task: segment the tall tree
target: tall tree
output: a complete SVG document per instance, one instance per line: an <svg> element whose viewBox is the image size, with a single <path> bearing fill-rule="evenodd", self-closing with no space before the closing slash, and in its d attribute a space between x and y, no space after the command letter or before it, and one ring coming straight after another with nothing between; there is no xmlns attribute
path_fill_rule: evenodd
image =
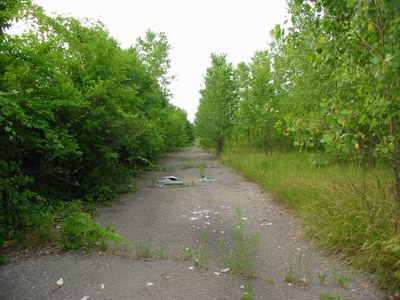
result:
<svg viewBox="0 0 400 300"><path fill-rule="evenodd" d="M153 31L147 30L144 38L140 37L136 40L135 48L139 56L146 67L149 73L157 80L166 96L170 96L169 85L174 78L174 76L169 75L170 66L171 62L169 56L171 47L166 36L164 32L157 33Z"/></svg>
<svg viewBox="0 0 400 300"><path fill-rule="evenodd" d="M211 66L207 69L204 81L205 87L200 91L201 97L199 107L195 121L198 135L204 145L210 146L214 146L218 154L223 150L225 140L231 136L236 113L238 100L237 91L237 85L234 76L234 69L231 63L227 62L225 54L211 54Z"/></svg>

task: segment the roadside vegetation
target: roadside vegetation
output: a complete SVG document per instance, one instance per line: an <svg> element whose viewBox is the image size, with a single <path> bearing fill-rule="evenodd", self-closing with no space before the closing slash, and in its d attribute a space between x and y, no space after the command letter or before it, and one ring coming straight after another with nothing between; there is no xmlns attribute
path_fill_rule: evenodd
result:
<svg viewBox="0 0 400 300"><path fill-rule="evenodd" d="M303 218L307 235L326 250L351 260L354 265L377 274L379 286L395 290L400 288L400 84L400 53L397 49L400 42L400 4L396 1L377 0L332 1L320 0L314 1L288 0L288 10L291 19L284 26L277 25L271 33L272 42L268 48L256 52L249 63L245 62L234 65L227 60L226 54L211 54L211 63L206 72L195 122L196 135L203 147L214 148L224 161L238 170L247 177L260 183L277 198L286 203Z"/></svg>
<svg viewBox="0 0 400 300"><path fill-rule="evenodd" d="M189 123L185 112L169 103L170 93L167 86L173 78L169 74L169 43L164 33L146 32L145 36L137 39L136 44L128 49L122 49L110 35L103 24L93 21L81 21L72 17L48 16L41 8L28 1L8 0L2 2L0 20L0 247L5 243L9 245L16 241L21 245L32 247L46 242L56 243L65 248L106 248L108 239L117 243L122 240L110 228L104 228L93 221L96 205L110 202L121 192L134 189L135 184L134 177L147 168L152 168L152 161L167 151L185 146L193 140L193 126ZM17 23L25 29L19 34L10 34Z"/></svg>

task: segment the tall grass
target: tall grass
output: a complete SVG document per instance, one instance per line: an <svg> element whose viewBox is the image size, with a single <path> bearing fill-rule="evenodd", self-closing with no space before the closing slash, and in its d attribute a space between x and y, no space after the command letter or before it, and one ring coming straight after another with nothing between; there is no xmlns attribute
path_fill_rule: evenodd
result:
<svg viewBox="0 0 400 300"><path fill-rule="evenodd" d="M222 156L223 162L237 170L244 176L260 184L275 198L285 203L295 211L303 221L306 233L315 242L330 252L348 259L358 267L377 274L378 285L384 288L396 290L400 289L400 237L396 233L396 216L398 208L393 196L392 180L389 168L379 167L368 169L352 164L339 164L325 155L312 155L308 153L275 153L271 156L266 156L263 151L252 149L229 149Z"/></svg>

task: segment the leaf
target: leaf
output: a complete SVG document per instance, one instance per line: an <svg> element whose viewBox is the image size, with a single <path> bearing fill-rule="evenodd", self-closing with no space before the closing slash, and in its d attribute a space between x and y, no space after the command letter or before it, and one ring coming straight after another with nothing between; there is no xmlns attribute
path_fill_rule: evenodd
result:
<svg viewBox="0 0 400 300"><path fill-rule="evenodd" d="M300 6L303 4L303 0L295 0L295 5L299 7Z"/></svg>
<svg viewBox="0 0 400 300"><path fill-rule="evenodd" d="M392 60L392 55L390 54L386 54L385 58L385 62L388 62Z"/></svg>
<svg viewBox="0 0 400 300"><path fill-rule="evenodd" d="M349 0L347 1L347 5L349 8L353 8L355 3L355 0Z"/></svg>

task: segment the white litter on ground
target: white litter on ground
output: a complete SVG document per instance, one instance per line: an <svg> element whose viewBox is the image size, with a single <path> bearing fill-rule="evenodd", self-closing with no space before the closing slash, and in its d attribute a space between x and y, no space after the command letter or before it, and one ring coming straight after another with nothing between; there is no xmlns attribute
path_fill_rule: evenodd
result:
<svg viewBox="0 0 400 300"><path fill-rule="evenodd" d="M226 269L221 269L221 273L226 273L231 269L228 268L224 268Z"/></svg>
<svg viewBox="0 0 400 300"><path fill-rule="evenodd" d="M147 287L154 286L154 283L151 282L147 282Z"/></svg>
<svg viewBox="0 0 400 300"><path fill-rule="evenodd" d="M63 278L60 278L56 283L56 285L61 286L65 283L64 282Z"/></svg>

